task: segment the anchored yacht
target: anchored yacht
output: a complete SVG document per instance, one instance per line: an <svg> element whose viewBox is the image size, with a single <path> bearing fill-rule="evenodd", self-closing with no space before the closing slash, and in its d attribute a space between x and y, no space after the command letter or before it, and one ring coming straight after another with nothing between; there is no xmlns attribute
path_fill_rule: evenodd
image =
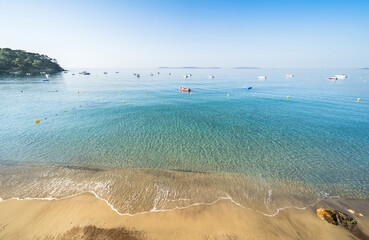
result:
<svg viewBox="0 0 369 240"><path fill-rule="evenodd" d="M339 74L334 76L338 79L346 79L347 77L347 75L343 74Z"/></svg>

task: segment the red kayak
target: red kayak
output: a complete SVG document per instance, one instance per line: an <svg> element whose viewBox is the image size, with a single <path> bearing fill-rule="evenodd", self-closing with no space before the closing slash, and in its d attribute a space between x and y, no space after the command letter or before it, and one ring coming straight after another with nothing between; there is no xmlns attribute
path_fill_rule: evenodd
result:
<svg viewBox="0 0 369 240"><path fill-rule="evenodd" d="M180 90L185 92L189 92L192 90L189 88L179 87Z"/></svg>
<svg viewBox="0 0 369 240"><path fill-rule="evenodd" d="M330 80L337 80L337 77L329 77Z"/></svg>

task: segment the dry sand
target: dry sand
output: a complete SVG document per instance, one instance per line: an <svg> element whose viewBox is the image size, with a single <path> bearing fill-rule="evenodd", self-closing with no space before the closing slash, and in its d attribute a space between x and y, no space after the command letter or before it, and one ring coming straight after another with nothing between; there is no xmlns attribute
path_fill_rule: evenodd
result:
<svg viewBox="0 0 369 240"><path fill-rule="evenodd" d="M363 217L353 216L358 222L360 231L353 234L343 228L329 224L320 219L316 215L316 208L329 206L336 209L344 210L345 203L335 201L333 202L326 201L305 210L291 209L282 210L276 217L268 217L254 211L241 208L226 200L222 201L210 206L198 206L167 212L150 213L133 216L121 216L111 209L104 201L97 198L92 194L88 193L69 198L60 200L11 200L0 202L0 239L129 239L133 240L138 239L365 239L369 232L369 201L350 201L350 207L357 207L364 215Z"/></svg>

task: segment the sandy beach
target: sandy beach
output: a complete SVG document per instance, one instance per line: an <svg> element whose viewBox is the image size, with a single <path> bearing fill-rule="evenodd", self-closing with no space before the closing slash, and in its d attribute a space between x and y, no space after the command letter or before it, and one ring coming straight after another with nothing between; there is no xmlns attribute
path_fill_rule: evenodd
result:
<svg viewBox="0 0 369 240"><path fill-rule="evenodd" d="M331 200L323 201L314 206L304 210L294 209L288 209L281 211L276 217L268 217L254 211L241 208L227 200L222 200L211 206L196 206L185 209L166 212L156 212L131 216L122 216L118 214L104 201L89 193L60 200L8 200L0 203L0 239L365 239L369 233L369 203L365 201L345 201ZM358 230L352 233L343 228L326 223L316 216L316 209L320 207L330 207L344 211L345 203L349 203L364 215L363 217L354 216L358 223Z"/></svg>
<svg viewBox="0 0 369 240"><path fill-rule="evenodd" d="M0 0L1 13L0 64L0 240L306 240L369 240L369 0L345 1L294 1L290 0L258 1L148 1L52 1Z"/></svg>

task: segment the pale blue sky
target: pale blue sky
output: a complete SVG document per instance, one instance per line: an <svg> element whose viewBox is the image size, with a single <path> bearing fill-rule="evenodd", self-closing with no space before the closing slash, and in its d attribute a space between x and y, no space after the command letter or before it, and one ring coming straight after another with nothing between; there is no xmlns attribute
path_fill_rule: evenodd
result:
<svg viewBox="0 0 369 240"><path fill-rule="evenodd" d="M0 47L5 47L43 53L57 59L62 66L67 68L80 67L102 67L117 68L175 66L217 66L224 67L249 66L287 68L346 68L369 67L369 0L335 1L198 1L119 1L115 0L97 1L50 1L0 0Z"/></svg>

